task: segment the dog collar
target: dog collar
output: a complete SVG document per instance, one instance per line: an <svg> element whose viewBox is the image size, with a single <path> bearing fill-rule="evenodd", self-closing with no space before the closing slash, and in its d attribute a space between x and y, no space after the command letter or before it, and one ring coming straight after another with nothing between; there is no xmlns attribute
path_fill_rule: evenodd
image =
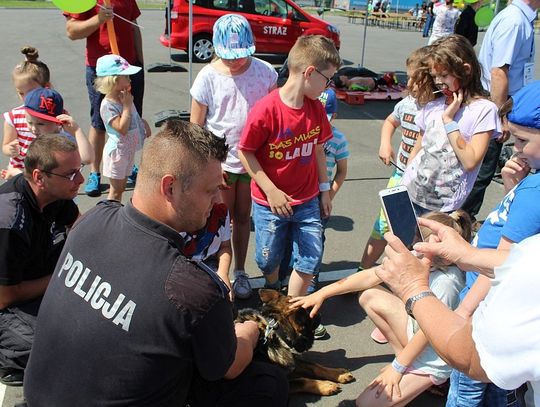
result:
<svg viewBox="0 0 540 407"><path fill-rule="evenodd" d="M268 320L264 335L263 342L265 345L267 342L269 337L277 327L278 325L278 321L272 318Z"/></svg>

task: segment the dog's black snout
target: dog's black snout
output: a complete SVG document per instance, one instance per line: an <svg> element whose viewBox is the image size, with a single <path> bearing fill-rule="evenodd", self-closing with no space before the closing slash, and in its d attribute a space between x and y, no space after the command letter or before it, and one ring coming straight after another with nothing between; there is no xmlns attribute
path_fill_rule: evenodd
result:
<svg viewBox="0 0 540 407"><path fill-rule="evenodd" d="M312 323L313 329L316 329L321 322L321 318L319 314L316 314L312 319Z"/></svg>
<svg viewBox="0 0 540 407"><path fill-rule="evenodd" d="M294 343L294 349L298 352L304 352L310 349L313 345L313 339L304 336L300 336Z"/></svg>

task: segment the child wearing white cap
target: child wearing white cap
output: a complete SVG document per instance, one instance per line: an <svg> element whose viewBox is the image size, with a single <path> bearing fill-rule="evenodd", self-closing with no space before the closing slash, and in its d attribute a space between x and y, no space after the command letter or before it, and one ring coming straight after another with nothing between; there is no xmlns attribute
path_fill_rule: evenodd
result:
<svg viewBox="0 0 540 407"><path fill-rule="evenodd" d="M142 146L145 137L149 137L151 133L147 122L140 117L133 102L133 97L130 91L131 86L129 76L140 71L140 67L132 66L122 57L110 54L101 57L97 60L96 71L97 77L94 84L97 91L105 95L100 108L100 114L105 126L108 137L103 153L103 174L109 178L110 184L108 199L120 201L126 186L127 178L131 173L136 151Z"/></svg>
<svg viewBox="0 0 540 407"><path fill-rule="evenodd" d="M276 87L277 74L274 68L268 63L252 56L255 51L255 43L251 28L245 17L235 14L227 14L217 20L213 29L213 42L216 58L199 72L191 88L192 101L190 121L204 127L219 137L225 138L229 148L228 156L222 166L226 188L222 190L222 199L229 209L232 221L233 248L235 265L233 290L236 297L243 299L248 298L252 292L247 273L244 271L251 226L250 218L251 208L250 177L238 157L238 146L241 134L251 109L258 100L265 96Z"/></svg>

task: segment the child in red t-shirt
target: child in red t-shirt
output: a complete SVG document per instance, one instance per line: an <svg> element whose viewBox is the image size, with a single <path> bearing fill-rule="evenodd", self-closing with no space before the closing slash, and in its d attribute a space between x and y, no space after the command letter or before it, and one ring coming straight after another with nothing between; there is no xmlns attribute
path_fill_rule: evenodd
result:
<svg viewBox="0 0 540 407"><path fill-rule="evenodd" d="M279 264L284 253L287 234L291 233L294 262L288 289L289 296L305 295L322 253L322 235L321 216L328 217L331 211L330 188L326 167L326 160L323 145L333 135L323 107L317 99L324 89L329 86L332 77L342 61L332 41L322 36L303 36L298 39L288 55L289 78L283 87L272 92L257 103L252 109L242 134L239 146L239 157L252 179L253 218L256 232L256 262L266 278L266 287L279 289L281 285L278 276Z"/></svg>

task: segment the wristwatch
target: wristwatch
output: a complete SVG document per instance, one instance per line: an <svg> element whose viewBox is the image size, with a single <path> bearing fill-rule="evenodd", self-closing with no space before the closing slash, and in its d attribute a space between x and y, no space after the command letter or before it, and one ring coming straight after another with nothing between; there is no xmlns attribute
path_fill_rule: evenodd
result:
<svg viewBox="0 0 540 407"><path fill-rule="evenodd" d="M412 312L413 307L416 301L426 297L431 296L435 297L434 293L430 291L424 291L420 293L411 297L406 301L405 306L406 311L408 315L414 318L414 316Z"/></svg>

